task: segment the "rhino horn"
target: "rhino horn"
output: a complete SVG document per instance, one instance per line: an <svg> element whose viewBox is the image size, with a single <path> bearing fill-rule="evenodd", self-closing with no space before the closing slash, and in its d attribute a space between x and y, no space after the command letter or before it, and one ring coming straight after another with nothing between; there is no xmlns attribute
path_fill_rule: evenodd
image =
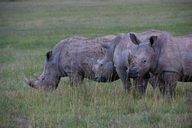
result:
<svg viewBox="0 0 192 128"><path fill-rule="evenodd" d="M99 43L101 47L108 49L110 48L110 44L107 44L102 42L98 40Z"/></svg>
<svg viewBox="0 0 192 128"><path fill-rule="evenodd" d="M35 78L38 80L40 80L40 75L34 74Z"/></svg>
<svg viewBox="0 0 192 128"><path fill-rule="evenodd" d="M24 72L23 75L24 79L28 85L36 89L38 88L34 85L34 83L36 81L31 81L26 78Z"/></svg>
<svg viewBox="0 0 192 128"><path fill-rule="evenodd" d="M131 64L133 59L132 53L131 55L129 52L128 59L128 63Z"/></svg>

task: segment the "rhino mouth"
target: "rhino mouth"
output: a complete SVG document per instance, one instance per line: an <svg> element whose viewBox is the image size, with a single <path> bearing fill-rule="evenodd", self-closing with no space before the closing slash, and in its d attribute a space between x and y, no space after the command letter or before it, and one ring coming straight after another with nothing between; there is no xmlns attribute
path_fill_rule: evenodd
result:
<svg viewBox="0 0 192 128"><path fill-rule="evenodd" d="M98 77L95 77L95 81L100 82L106 82L107 79L106 78L104 75L102 75Z"/></svg>
<svg viewBox="0 0 192 128"><path fill-rule="evenodd" d="M128 72L130 73L126 74L130 77L134 78L139 77L139 72L135 70L131 71Z"/></svg>

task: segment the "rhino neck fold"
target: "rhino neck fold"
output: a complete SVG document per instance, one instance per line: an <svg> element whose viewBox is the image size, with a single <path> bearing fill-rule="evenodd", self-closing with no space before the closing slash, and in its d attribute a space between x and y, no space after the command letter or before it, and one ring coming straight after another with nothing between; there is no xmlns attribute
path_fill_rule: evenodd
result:
<svg viewBox="0 0 192 128"><path fill-rule="evenodd" d="M162 46L162 42L158 41L156 45L156 47L155 45L153 49L154 51L154 56L153 63L149 71L154 74L158 74L160 70L160 64L159 60L161 52Z"/></svg>
<svg viewBox="0 0 192 128"><path fill-rule="evenodd" d="M106 49L105 61L106 60L108 62L112 62L113 64L113 56L116 45L120 42L117 41L119 40L115 38L111 43L109 48Z"/></svg>
<svg viewBox="0 0 192 128"><path fill-rule="evenodd" d="M58 55L57 60L57 64L58 74L58 78L60 82L60 77L64 77L65 76L64 73L65 75L64 71L61 66L61 62L62 56L61 58L61 53L63 49L64 48L60 49L60 52L56 55Z"/></svg>
<svg viewBox="0 0 192 128"><path fill-rule="evenodd" d="M106 53L104 61L105 59L106 61L107 62L112 62L113 64L113 53L111 49L109 48L110 49L106 49Z"/></svg>

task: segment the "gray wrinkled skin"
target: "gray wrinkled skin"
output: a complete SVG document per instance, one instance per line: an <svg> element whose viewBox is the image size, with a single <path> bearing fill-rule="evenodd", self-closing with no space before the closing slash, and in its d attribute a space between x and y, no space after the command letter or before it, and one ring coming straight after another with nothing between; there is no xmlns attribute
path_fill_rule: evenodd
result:
<svg viewBox="0 0 192 128"><path fill-rule="evenodd" d="M120 78L124 86L126 92L130 88L131 84L130 80L130 76L127 76L128 72L126 72L127 68L129 67L128 58L129 53L134 55L137 49L138 45L133 44L131 41L130 37L130 33L124 34L125 33L121 33L113 40L111 44L106 44L100 43L102 47L106 48L106 52L105 56L102 60L98 60L97 62L98 63L93 66L93 70L95 73L95 79L98 81L102 81L109 80L114 76L115 76L117 73ZM135 84L139 87L139 91L141 92L145 92L149 78L150 77L149 73L146 73L144 77L142 76L136 79ZM155 30L148 30L148 31L141 33L135 33L141 40L144 39L155 32L158 32Z"/></svg>
<svg viewBox="0 0 192 128"><path fill-rule="evenodd" d="M134 44L138 44L137 52L134 56L130 55L129 64L130 62L129 71L129 75L131 75L135 77L138 76L143 76L146 72L150 72L157 76L157 83L160 89L160 90L163 94L168 93L172 96L175 92L175 88L178 81L185 82L191 82L192 80L192 76L191 78L192 72L192 34L190 35L179 37L173 37L170 33L166 32L162 32L158 34L153 33L153 35L143 40L139 40L136 35L132 34L132 40Z"/></svg>
<svg viewBox="0 0 192 128"><path fill-rule="evenodd" d="M42 90L46 91L53 90L57 88L61 77L66 77L68 76L70 80L70 84L73 85L73 84L77 85L83 82L83 79L86 78L93 80L94 80L95 76L94 72L92 70L93 63L96 63L96 60L103 58L105 55L105 49L100 46L99 41L105 42L106 43L110 43L115 37L114 35L110 35L108 36L96 38L86 38L77 36L71 37L61 41L57 44L55 46L53 50L46 53L46 58L44 68L42 75L33 74L37 80L33 81L27 79L23 73L23 76L25 81L32 87L38 90Z"/></svg>

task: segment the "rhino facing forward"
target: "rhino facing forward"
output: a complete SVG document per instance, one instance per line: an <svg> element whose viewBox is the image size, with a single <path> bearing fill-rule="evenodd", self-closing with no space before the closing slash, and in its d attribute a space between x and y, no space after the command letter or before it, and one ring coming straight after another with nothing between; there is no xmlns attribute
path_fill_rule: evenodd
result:
<svg viewBox="0 0 192 128"><path fill-rule="evenodd" d="M36 78L36 80L34 81L28 80L23 73L24 80L32 87L38 90L52 90L57 88L61 77L65 77L68 76L70 80L70 84L72 85L74 84L78 84L82 83L83 79L86 78L93 80L94 80L95 76L94 72L92 70L92 63L98 59L100 59L104 57L105 53L105 49L100 46L98 42L98 41L102 41L106 43L110 43L115 37L114 35L108 35L110 36L106 36L97 38L86 38L77 36L71 37L67 39L61 41L54 47L53 51L50 51L46 53L46 58L44 68L42 75L38 75L34 74ZM114 80L119 78L115 78L112 80Z"/></svg>
<svg viewBox="0 0 192 128"><path fill-rule="evenodd" d="M172 96L174 94L177 81L187 82L191 82L192 80L192 34L190 35L179 37L173 37L170 33L166 32L162 32L160 35L156 35L155 33L151 36L144 40L140 40L133 34L131 35L133 43L138 45L137 53L133 56L129 54L129 60L128 60L130 64L129 69L129 75L134 77L139 76L143 76L145 73L150 71L152 73L158 77L158 85L160 89L160 90L163 94L168 93Z"/></svg>
<svg viewBox="0 0 192 128"><path fill-rule="evenodd" d="M125 33L121 33L113 40L111 44L106 44L100 43L102 47L106 48L106 52L105 56L102 60L98 60L97 62L98 63L93 66L93 70L95 73L95 79L98 81L104 81L108 79L111 79L114 74L117 73L120 78L124 86L125 91L127 91L130 87L131 86L130 77L125 74L127 74L126 71L129 66L128 59L128 53L135 54L136 50L138 46L132 43L130 37L130 33L124 34ZM140 92L143 93L145 92L147 85L148 81L150 77L149 73L146 73L145 76L138 78L137 79L135 84L138 86ZM135 33L141 40L154 33L159 33L159 31L153 30L149 30L142 33Z"/></svg>

